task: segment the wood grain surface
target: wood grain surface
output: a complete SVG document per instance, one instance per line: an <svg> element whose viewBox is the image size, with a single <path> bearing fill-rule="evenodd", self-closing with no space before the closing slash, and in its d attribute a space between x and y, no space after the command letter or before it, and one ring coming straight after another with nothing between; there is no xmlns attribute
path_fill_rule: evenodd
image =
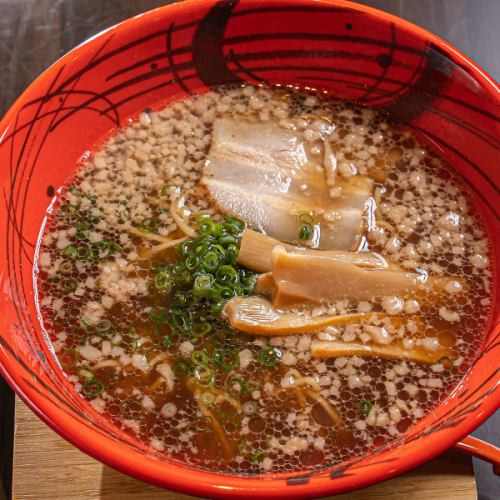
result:
<svg viewBox="0 0 500 500"><path fill-rule="evenodd" d="M13 498L17 500L186 500L195 498L188 496L163 490L139 481L105 466L81 452L61 438L36 417L20 400L16 398L16 417L14 455ZM477 496L472 464L469 457L455 452L448 453L408 473L380 484L353 493L331 497L337 500L366 500L373 499L396 500L475 500Z"/></svg>

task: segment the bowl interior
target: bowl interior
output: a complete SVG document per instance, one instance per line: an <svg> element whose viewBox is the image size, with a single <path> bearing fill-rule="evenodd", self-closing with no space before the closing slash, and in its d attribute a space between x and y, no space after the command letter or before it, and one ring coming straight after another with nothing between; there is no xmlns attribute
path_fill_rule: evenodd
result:
<svg viewBox="0 0 500 500"><path fill-rule="evenodd" d="M26 91L5 116L0 127L0 182L3 197L0 212L0 362L4 375L26 401L51 426L81 448L113 466L159 485L217 496L238 493L263 497L272 490L278 495L311 496L359 487L402 471L442 451L481 422L499 403L498 393L492 394L499 378L495 373L499 352L498 309L494 310L481 354L456 390L431 414L400 438L405 454L393 448L382 448L371 455L322 471L293 473L262 482L224 475L214 480L214 474L171 463L107 422L74 392L54 359L40 326L33 283L33 266L40 230L61 186L81 160L118 128L126 125L146 108L158 109L189 94L206 92L219 84L248 82L265 85L279 84L310 88L386 109L397 122L406 123L460 172L490 228L495 273L500 251L498 216L500 99L497 85L463 56L436 37L391 16L340 1L303 0L270 2L258 0L221 1L199 0L162 8L132 19L98 35L59 60Z"/></svg>

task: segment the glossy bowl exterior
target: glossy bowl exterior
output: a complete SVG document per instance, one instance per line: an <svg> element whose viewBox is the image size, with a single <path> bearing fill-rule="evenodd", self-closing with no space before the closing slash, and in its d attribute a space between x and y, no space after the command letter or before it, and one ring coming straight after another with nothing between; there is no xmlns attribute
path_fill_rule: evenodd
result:
<svg viewBox="0 0 500 500"><path fill-rule="evenodd" d="M208 472L165 459L110 424L75 393L58 366L41 330L33 281L33 265L40 229L62 183L72 174L79 160L120 126L124 126L144 108L157 108L191 93L204 92L221 83L242 82L305 85L373 106L384 106L395 118L408 123L455 166L471 189L493 235L493 267L496 277L500 251L498 216L500 98L498 86L461 53L433 35L393 16L348 2L329 0L221 0L195 0L161 8L131 19L92 38L62 58L33 83L5 115L0 126L0 362L2 374L31 409L62 436L87 453L117 469L163 487L210 497L267 498L271 497L306 498L347 491L392 477L441 453L484 421L500 405L498 363L500 352L497 294L495 287L493 315L480 353L458 387L428 416L401 436L396 444L376 449L371 455L316 472L261 476L254 478Z"/></svg>

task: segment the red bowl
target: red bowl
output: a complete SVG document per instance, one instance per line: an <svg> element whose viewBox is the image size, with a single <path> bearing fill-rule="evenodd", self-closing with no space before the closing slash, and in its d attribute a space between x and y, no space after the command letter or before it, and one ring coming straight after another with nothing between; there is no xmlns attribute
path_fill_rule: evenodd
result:
<svg viewBox="0 0 500 500"><path fill-rule="evenodd" d="M437 455L468 434L498 408L500 399L498 365L500 354L499 308L495 289L494 308L482 349L458 386L434 411L389 446L379 448L369 455L318 471L247 477L204 471L166 459L111 425L78 396L61 371L41 329L33 281L38 237L47 213L59 193L59 188L93 147L145 108L158 108L189 93L206 92L214 85L231 82L273 83L306 85L373 106L383 106L396 118L407 123L456 168L470 188L491 232L493 267L498 280L500 246L498 226L500 166L500 94L498 85L470 60L446 42L419 27L379 11L340 0L194 0L154 10L121 23L88 40L55 63L28 88L3 118L0 127L0 182L2 197L0 211L0 372L32 410L50 426L77 447L114 468L160 486L204 496L258 498L280 497L307 498L348 491L394 476Z"/></svg>

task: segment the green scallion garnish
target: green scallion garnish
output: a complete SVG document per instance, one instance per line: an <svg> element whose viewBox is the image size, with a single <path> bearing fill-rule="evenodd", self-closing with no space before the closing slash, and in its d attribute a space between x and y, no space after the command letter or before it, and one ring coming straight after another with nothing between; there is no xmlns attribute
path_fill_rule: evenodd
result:
<svg viewBox="0 0 500 500"><path fill-rule="evenodd" d="M149 217L147 217L142 220L139 226L139 229L144 232L155 232L160 224L160 223L161 222L156 219Z"/></svg>
<svg viewBox="0 0 500 500"><path fill-rule="evenodd" d="M78 252L76 247L72 245L68 245L64 250L64 254L73 258L75 258L76 257Z"/></svg>
<svg viewBox="0 0 500 500"><path fill-rule="evenodd" d="M257 449L250 455L250 459L254 464L261 460L261 459L265 457L266 453L263 450Z"/></svg>
<svg viewBox="0 0 500 500"><path fill-rule="evenodd" d="M277 347L267 346L262 349L259 353L258 358L261 364L268 366L274 366L278 361L281 357L281 352Z"/></svg>
<svg viewBox="0 0 500 500"><path fill-rule="evenodd" d="M82 391L84 395L90 398L95 398L100 394L103 392L104 388L103 384L98 380L96 379L89 379L82 387Z"/></svg>
<svg viewBox="0 0 500 500"><path fill-rule="evenodd" d="M196 365L207 365L208 361L208 356L206 352L201 350L196 350L191 353L191 358L192 362Z"/></svg>
<svg viewBox="0 0 500 500"><path fill-rule="evenodd" d="M70 348L66 348L60 356L60 360L61 364L64 369L69 369L74 368L79 357L79 353L74 349Z"/></svg>
<svg viewBox="0 0 500 500"><path fill-rule="evenodd" d="M188 376L190 372L191 368L191 363L185 358L178 358L174 363L172 367L172 369L175 375L180 378L184 378Z"/></svg>
<svg viewBox="0 0 500 500"><path fill-rule="evenodd" d="M149 314L149 319L155 323L159 324L164 323L167 315L167 311L163 308L158 306L154 306L151 310Z"/></svg>
<svg viewBox="0 0 500 500"><path fill-rule="evenodd" d="M198 365L193 369L193 374L198 383L199 384L206 387L213 387L215 380L215 375L212 369L207 366L203 365Z"/></svg>
<svg viewBox="0 0 500 500"><path fill-rule="evenodd" d="M358 406L358 411L363 414L368 415L370 412L373 406L373 403L369 400L364 399L364 400L361 401Z"/></svg>
<svg viewBox="0 0 500 500"><path fill-rule="evenodd" d="M313 229L311 225L304 225L300 230L299 235L299 239L302 240L310 240L312 236L313 232Z"/></svg>

